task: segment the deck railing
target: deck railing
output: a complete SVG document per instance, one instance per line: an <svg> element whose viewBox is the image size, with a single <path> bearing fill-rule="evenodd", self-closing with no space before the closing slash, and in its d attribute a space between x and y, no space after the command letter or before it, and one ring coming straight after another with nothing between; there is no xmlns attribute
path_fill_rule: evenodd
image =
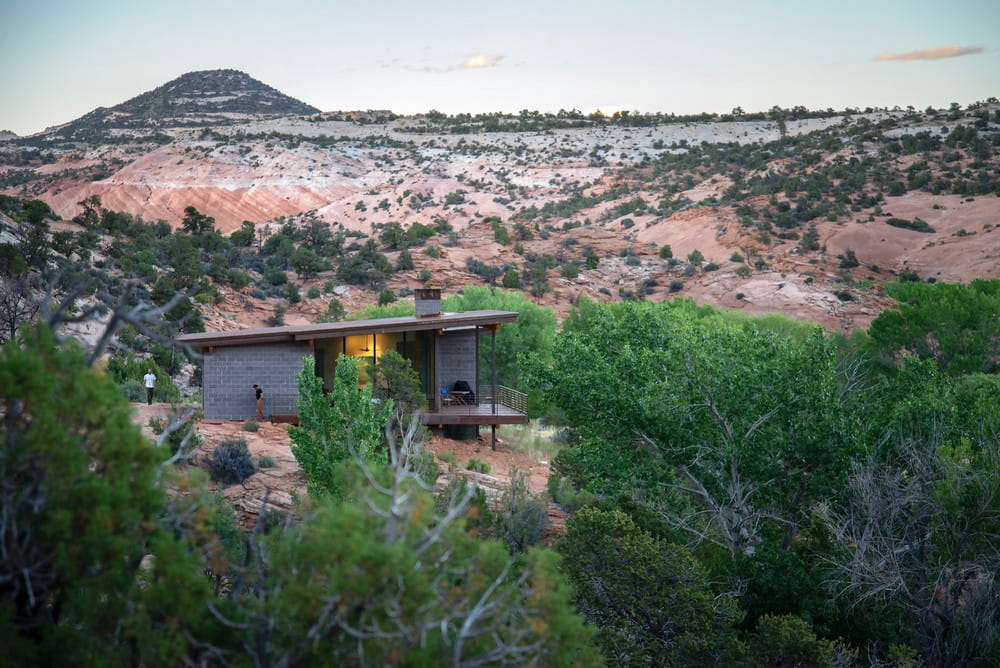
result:
<svg viewBox="0 0 1000 668"><path fill-rule="evenodd" d="M492 387L484 384L479 386L480 394L470 401L466 392L449 392L438 395L431 394L428 398L428 404L433 412L439 407L453 413L465 411L469 413L482 415L484 409L488 412L494 407L503 407L524 415L528 414L528 398L526 394L505 386L497 386L496 401L494 402Z"/></svg>
<svg viewBox="0 0 1000 668"><path fill-rule="evenodd" d="M492 395L492 386L481 385L481 403L494 403L501 405L523 414L527 415L528 411L528 396L524 393L518 391L504 386L497 386L497 392L496 401L494 402Z"/></svg>

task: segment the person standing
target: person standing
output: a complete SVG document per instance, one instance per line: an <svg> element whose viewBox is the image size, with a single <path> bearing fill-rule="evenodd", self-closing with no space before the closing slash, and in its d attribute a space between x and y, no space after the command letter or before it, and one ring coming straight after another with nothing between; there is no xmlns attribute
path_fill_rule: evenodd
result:
<svg viewBox="0 0 1000 668"><path fill-rule="evenodd" d="M151 368L148 368L146 374L143 378L144 385L146 389L147 400L147 404L151 406L156 384L156 377Z"/></svg>
<svg viewBox="0 0 1000 668"><path fill-rule="evenodd" d="M253 388L255 392L256 406L256 415L258 420L263 420L264 416L262 408L263 408L263 404L264 394L262 389L257 384L253 384Z"/></svg>

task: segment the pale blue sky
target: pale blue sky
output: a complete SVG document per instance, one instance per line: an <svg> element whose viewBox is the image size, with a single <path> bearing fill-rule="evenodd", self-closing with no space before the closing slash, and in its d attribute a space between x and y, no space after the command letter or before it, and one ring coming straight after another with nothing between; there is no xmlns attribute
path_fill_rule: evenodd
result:
<svg viewBox="0 0 1000 668"><path fill-rule="evenodd" d="M811 108L964 104L1000 94L1000 0L731 1L697 2L618 0L468 2L261 0L219 1L207 0L0 0L0 128L26 135L75 118L99 106L112 106L191 70L235 68L323 110L372 108L411 113L432 109L459 112L616 108L684 113L704 111L725 112L740 104L747 111L800 104ZM972 53L941 59L935 51L903 60L874 60L881 54L901 54L952 46Z"/></svg>

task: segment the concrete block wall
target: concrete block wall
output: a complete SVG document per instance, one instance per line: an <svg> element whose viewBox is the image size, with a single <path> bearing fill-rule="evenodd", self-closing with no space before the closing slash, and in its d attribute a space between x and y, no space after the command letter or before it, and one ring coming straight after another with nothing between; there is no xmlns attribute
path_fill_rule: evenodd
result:
<svg viewBox="0 0 1000 668"><path fill-rule="evenodd" d="M475 329L454 332L445 332L437 336L436 364L437 392L442 388L452 389L456 380L463 380L469 383L475 393L478 401L479 393L477 371L477 339Z"/></svg>
<svg viewBox="0 0 1000 668"><path fill-rule="evenodd" d="M209 352L204 350L203 391L203 408L205 417L212 419L245 420L255 417L255 397L252 385L256 383L264 390L265 399L263 409L266 417L279 414L296 414L297 376L302 367L302 357L312 354L312 346L304 344L287 344L283 343L225 347L218 347Z"/></svg>

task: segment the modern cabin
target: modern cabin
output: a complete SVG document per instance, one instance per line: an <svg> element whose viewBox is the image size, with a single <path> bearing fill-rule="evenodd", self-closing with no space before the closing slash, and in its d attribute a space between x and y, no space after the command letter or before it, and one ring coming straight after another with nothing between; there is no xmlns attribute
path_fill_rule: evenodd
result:
<svg viewBox="0 0 1000 668"><path fill-rule="evenodd" d="M332 388L337 358L341 354L377 363L384 352L393 349L413 364L429 403L422 422L433 427L449 427L456 436L476 435L479 425L522 424L527 422L527 400L524 394L497 384L495 361L495 337L498 327L517 320L517 312L485 310L443 314L440 310L440 289L415 290L416 312L415 316L200 333L178 336L178 342L201 350L203 357L203 413L209 419L245 420L255 416L253 384L259 384L265 392L265 414L276 420L294 420L296 413L297 377L306 356L313 356L316 372L327 390ZM362 365L362 383L367 382L366 365Z"/></svg>

